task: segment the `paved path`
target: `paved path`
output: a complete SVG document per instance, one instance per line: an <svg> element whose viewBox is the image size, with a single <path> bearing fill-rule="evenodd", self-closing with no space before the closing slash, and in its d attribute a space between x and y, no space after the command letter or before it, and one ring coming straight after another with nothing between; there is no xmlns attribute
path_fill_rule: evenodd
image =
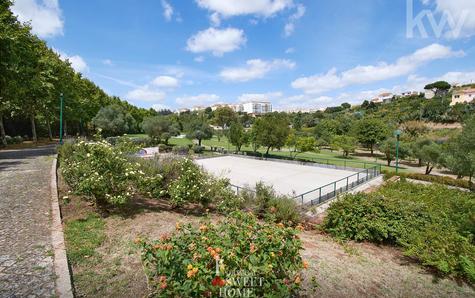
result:
<svg viewBox="0 0 475 298"><path fill-rule="evenodd" d="M54 149L51 145L40 148L0 151L0 297L55 297L55 280L53 264L53 253L51 241L51 210L50 173Z"/></svg>

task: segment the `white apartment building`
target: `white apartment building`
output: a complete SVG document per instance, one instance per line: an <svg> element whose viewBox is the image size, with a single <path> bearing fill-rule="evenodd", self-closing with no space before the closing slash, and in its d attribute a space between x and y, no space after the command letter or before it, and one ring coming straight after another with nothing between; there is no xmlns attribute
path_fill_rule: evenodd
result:
<svg viewBox="0 0 475 298"><path fill-rule="evenodd" d="M247 113L256 115L268 113L272 112L272 105L270 102L262 101L250 101L252 102L247 102L242 104L242 111Z"/></svg>

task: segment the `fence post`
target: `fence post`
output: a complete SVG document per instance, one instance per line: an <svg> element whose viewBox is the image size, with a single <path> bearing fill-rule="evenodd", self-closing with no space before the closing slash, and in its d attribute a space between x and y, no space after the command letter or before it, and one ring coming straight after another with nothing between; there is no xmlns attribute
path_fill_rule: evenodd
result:
<svg viewBox="0 0 475 298"><path fill-rule="evenodd" d="M336 196L336 182L334 182L334 196Z"/></svg>
<svg viewBox="0 0 475 298"><path fill-rule="evenodd" d="M348 192L349 186L349 176L347 176L346 179L346 189Z"/></svg>
<svg viewBox="0 0 475 298"><path fill-rule="evenodd" d="M301 197L301 205L304 205L304 198L302 194Z"/></svg>
<svg viewBox="0 0 475 298"><path fill-rule="evenodd" d="M321 192L322 188L320 186L319 191L319 202L320 204L321 196Z"/></svg>

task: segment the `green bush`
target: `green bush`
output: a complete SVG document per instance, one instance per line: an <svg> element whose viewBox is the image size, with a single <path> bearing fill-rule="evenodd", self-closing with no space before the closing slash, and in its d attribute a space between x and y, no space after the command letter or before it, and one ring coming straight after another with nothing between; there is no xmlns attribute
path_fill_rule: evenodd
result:
<svg viewBox="0 0 475 298"><path fill-rule="evenodd" d="M206 206L211 201L210 196L211 189L210 182L206 174L190 159L186 158L179 161L180 170L179 171L179 175L169 186L168 191L172 205L176 207L181 206L186 203L200 203Z"/></svg>
<svg viewBox="0 0 475 298"><path fill-rule="evenodd" d="M174 146L172 150L172 151L174 154L183 155L188 155L190 150L191 149L187 146Z"/></svg>
<svg viewBox="0 0 475 298"><path fill-rule="evenodd" d="M417 180L425 181L435 183L452 186L470 189L470 184L468 180L460 179L455 179L451 177L447 176L432 175L428 175L420 173L400 173L396 174L402 178L407 178ZM397 175L393 172L385 172L384 177L386 180Z"/></svg>
<svg viewBox="0 0 475 298"><path fill-rule="evenodd" d="M199 154L203 153L203 152L205 148L204 146L194 145L193 148L193 152L197 154Z"/></svg>
<svg viewBox="0 0 475 298"><path fill-rule="evenodd" d="M423 185L404 182L390 183L379 189L376 193L348 195L332 204L328 210L323 226L326 231L338 238L361 241L366 240L381 243L395 244L402 247L406 255L417 258L422 264L434 267L443 273L463 276L474 282L475 250L474 240L475 230L475 194L451 189L440 185Z"/></svg>
<svg viewBox="0 0 475 298"><path fill-rule="evenodd" d="M234 192L230 187L229 179L219 179L211 177L208 177L209 181L210 190L209 194L213 203L215 204L216 208L219 212L226 213L238 210L242 210L245 206L245 201L242 196L237 196Z"/></svg>
<svg viewBox="0 0 475 298"><path fill-rule="evenodd" d="M265 222L261 222L251 214L237 212L216 225L208 221L203 222L198 229L188 225L182 226L177 223L177 231L170 235L162 236L159 241L144 241L138 238L136 242L142 246L142 260L147 274L156 297L177 297L177 293L182 297L224 297L225 293L246 293L244 297L293 297L297 295L301 284L301 269L307 266L300 256L302 245L296 229ZM251 286L250 279L254 280Z"/></svg>
<svg viewBox="0 0 475 298"><path fill-rule="evenodd" d="M139 168L139 164L130 162L122 152L112 146L107 141L95 142L87 142L81 141L75 144L66 144L62 146L60 150L61 166L62 173L65 180L76 194L86 195L91 198L99 205L122 205L129 201L133 195L135 190L135 183L141 178L144 173Z"/></svg>
<svg viewBox="0 0 475 298"><path fill-rule="evenodd" d="M166 193L163 182L162 168L159 166L160 162L158 158L149 159L135 158L140 165L140 170L144 173L138 177L137 186L138 190L142 193L147 195L152 198L158 199L163 197Z"/></svg>

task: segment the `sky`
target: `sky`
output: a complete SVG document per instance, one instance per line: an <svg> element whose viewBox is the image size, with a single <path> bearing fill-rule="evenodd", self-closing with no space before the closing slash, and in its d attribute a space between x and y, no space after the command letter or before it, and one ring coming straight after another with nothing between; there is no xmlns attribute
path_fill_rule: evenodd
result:
<svg viewBox="0 0 475 298"><path fill-rule="evenodd" d="M383 92L421 91L425 84L437 80L446 80L451 83L470 83L475 81L475 0L334 0L330 1L276 0L140 0L85 0L81 1L35 0L15 0L12 9L22 22L30 21L34 33L45 40L62 58L70 61L74 69L93 81L110 95L115 95L140 107L160 109L190 108L194 106L207 106L217 103L235 103L253 100L270 100L275 110L316 109L348 102L354 105Z"/></svg>

